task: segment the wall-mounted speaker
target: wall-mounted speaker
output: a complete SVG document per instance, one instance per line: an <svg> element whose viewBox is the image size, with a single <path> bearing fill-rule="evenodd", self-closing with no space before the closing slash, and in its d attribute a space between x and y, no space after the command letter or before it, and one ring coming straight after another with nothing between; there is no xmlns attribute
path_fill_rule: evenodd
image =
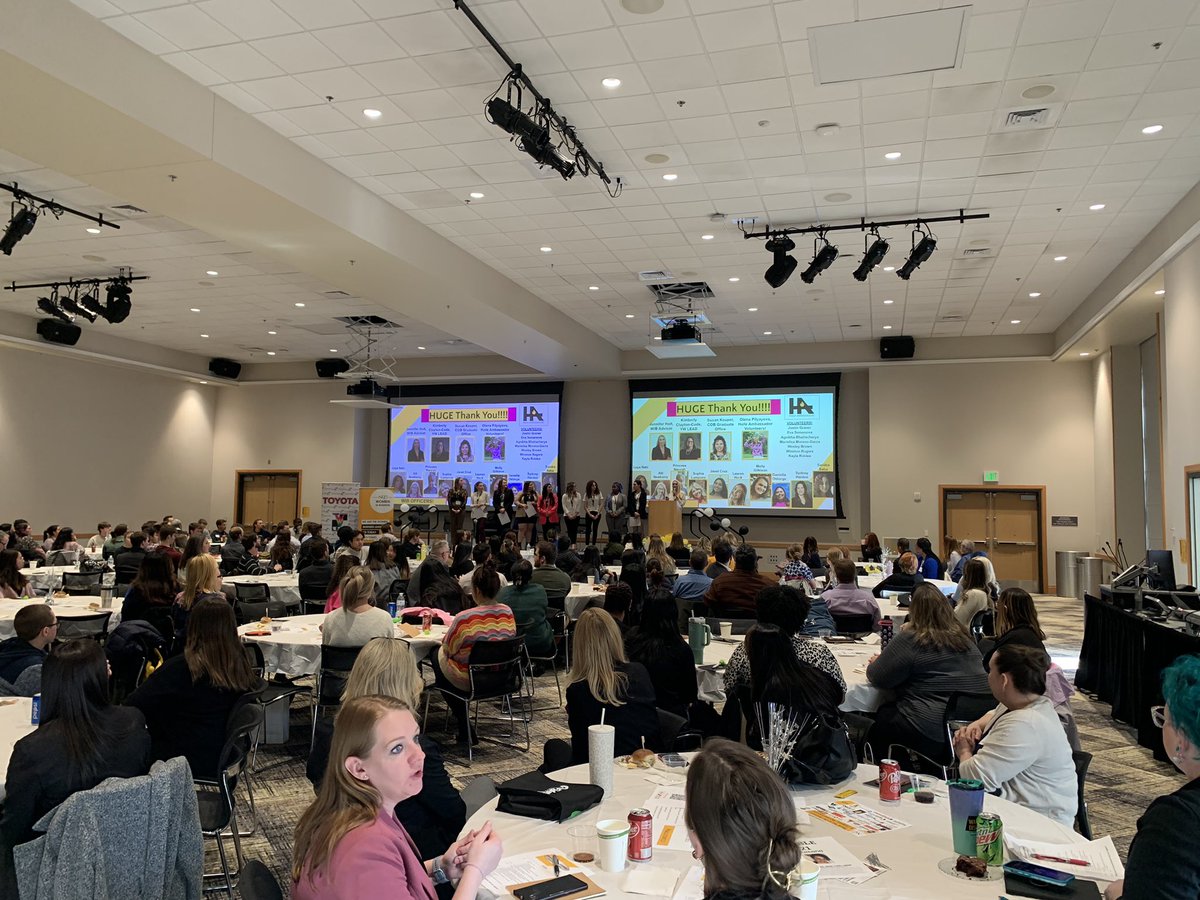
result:
<svg viewBox="0 0 1200 900"><path fill-rule="evenodd" d="M45 341L69 346L74 346L78 341L81 335L81 328L73 324L47 318L39 320L36 327L37 334Z"/></svg>
<svg viewBox="0 0 1200 900"><path fill-rule="evenodd" d="M910 336L897 336L880 338L880 358L884 360L897 359L912 359L915 352L915 340Z"/></svg>
<svg viewBox="0 0 1200 900"><path fill-rule="evenodd" d="M315 366L317 376L321 378L332 378L342 373L346 372L350 369L350 365L345 359L322 359L316 361Z"/></svg>
<svg viewBox="0 0 1200 900"><path fill-rule="evenodd" d="M209 364L209 370L214 376L231 379L238 379L242 368L241 364L235 361L223 358L212 358Z"/></svg>

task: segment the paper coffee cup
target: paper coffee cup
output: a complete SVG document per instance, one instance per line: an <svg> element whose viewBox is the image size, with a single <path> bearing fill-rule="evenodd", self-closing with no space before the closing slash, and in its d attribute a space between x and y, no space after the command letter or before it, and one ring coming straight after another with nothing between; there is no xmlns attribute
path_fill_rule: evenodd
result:
<svg viewBox="0 0 1200 900"><path fill-rule="evenodd" d="M598 821L596 828L599 851L598 858L601 869L607 872L618 872L624 870L627 856L630 827L626 820L614 819Z"/></svg>
<svg viewBox="0 0 1200 900"><path fill-rule="evenodd" d="M587 584L591 585L595 585L595 576L590 574L587 578Z"/></svg>
<svg viewBox="0 0 1200 900"><path fill-rule="evenodd" d="M820 873L820 867L810 859L806 857L802 860L800 867L800 884L794 888L795 896L802 900L816 900Z"/></svg>
<svg viewBox="0 0 1200 900"><path fill-rule="evenodd" d="M719 635L722 637L727 637L731 636L732 628L732 622L728 621L719 621Z"/></svg>

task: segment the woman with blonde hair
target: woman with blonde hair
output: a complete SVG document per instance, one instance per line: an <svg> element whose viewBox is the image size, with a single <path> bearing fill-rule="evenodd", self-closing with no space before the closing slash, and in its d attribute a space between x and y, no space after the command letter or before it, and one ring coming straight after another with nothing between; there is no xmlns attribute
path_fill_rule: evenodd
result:
<svg viewBox="0 0 1200 900"><path fill-rule="evenodd" d="M667 552L665 544L661 535L655 533L650 535L647 553L647 560L653 559L658 561L662 566L662 571L665 576L677 574L677 569L675 561Z"/></svg>
<svg viewBox="0 0 1200 900"><path fill-rule="evenodd" d="M434 857L454 840L466 822L465 804L448 777L439 745L423 733L417 740L425 756L422 788L419 794L400 803L395 809L396 817L412 838L423 858ZM418 710L424 686L408 644L400 640L374 639L366 644L356 660L345 685L341 698L343 704L360 697L380 695L400 700L413 710ZM314 741L307 763L307 776L318 792L326 775L334 724L329 717L317 722Z"/></svg>
<svg viewBox="0 0 1200 900"><path fill-rule="evenodd" d="M171 608L171 618L173 623L176 648L182 646L187 634L188 623L191 610L199 600L208 597L226 601L226 596L222 592L222 582L217 561L214 557L205 553L189 560L184 573L184 582L182 590L176 597Z"/></svg>
<svg viewBox="0 0 1200 900"><path fill-rule="evenodd" d="M642 664L628 661L616 620L600 607L583 610L575 628L570 679L566 692L567 718L571 736L570 745L559 739L552 739L545 744L543 771L550 771L588 761L588 727L601 721L615 728L615 756L626 755L642 747L657 751L662 749L658 721L655 691L648 672Z"/></svg>
<svg viewBox="0 0 1200 900"><path fill-rule="evenodd" d="M375 637L392 638L395 634L394 622L387 611L373 606L375 583L372 571L364 566L354 566L339 585L341 608L327 614L322 625L322 644L344 647L361 647Z"/></svg>
<svg viewBox="0 0 1200 900"><path fill-rule="evenodd" d="M434 881L456 883L453 900L469 900L477 895L484 878L494 870L504 849L489 822L448 847L440 856L423 860L414 841L395 813L397 806L422 792L425 757L418 736L418 724L410 707L401 699L380 694L354 698L345 703L337 716L326 775L316 797L295 826L291 896L297 900L357 900L364 897L389 897L398 900L436 900Z"/></svg>
<svg viewBox="0 0 1200 900"><path fill-rule="evenodd" d="M328 596L324 610L325 613L329 613L341 607L342 603L340 588L342 583L351 570L359 565L359 560L355 554L340 554L335 559L331 579L327 589Z"/></svg>

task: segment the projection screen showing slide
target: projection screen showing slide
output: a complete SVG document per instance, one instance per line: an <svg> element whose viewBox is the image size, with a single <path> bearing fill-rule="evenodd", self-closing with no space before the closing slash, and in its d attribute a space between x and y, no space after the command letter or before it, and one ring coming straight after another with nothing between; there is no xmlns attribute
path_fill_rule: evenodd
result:
<svg viewBox="0 0 1200 900"><path fill-rule="evenodd" d="M748 513L837 517L839 510L836 436L838 375L830 375L817 382L806 376L800 383L774 383L757 377L744 387L732 389L731 384L746 383L744 379L721 379L684 391L663 390L663 382L635 382L631 387L632 419L632 476L644 478L650 499L669 499L677 491L685 498L684 507L702 506Z"/></svg>
<svg viewBox="0 0 1200 900"><path fill-rule="evenodd" d="M497 398L456 398L454 402L414 403L398 406L391 412L389 444L389 483L397 500L413 504L444 503L456 477L465 478L469 494L478 481L486 484L489 496L502 481L519 491L523 482L533 480L539 487L548 481L558 487L560 396L535 395L500 402Z"/></svg>

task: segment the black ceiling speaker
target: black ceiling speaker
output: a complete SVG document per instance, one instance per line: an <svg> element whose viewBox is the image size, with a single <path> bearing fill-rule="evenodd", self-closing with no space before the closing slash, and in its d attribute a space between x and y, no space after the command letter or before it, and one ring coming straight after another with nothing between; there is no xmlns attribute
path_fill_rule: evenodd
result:
<svg viewBox="0 0 1200 900"><path fill-rule="evenodd" d="M223 358L212 358L209 364L209 371L215 376L224 378L235 379L239 377L242 368L241 364L235 361Z"/></svg>
<svg viewBox="0 0 1200 900"><path fill-rule="evenodd" d="M895 337L884 337L880 339L880 358L885 360L894 359L912 359L915 352L915 340L910 336L897 336Z"/></svg>
<svg viewBox="0 0 1200 900"><path fill-rule="evenodd" d="M346 372L350 369L350 365L345 359L323 359L315 361L316 375L321 378L332 378L342 373Z"/></svg>
<svg viewBox="0 0 1200 900"><path fill-rule="evenodd" d="M73 346L77 343L81 335L81 328L73 324L47 318L38 321L36 329L38 335L47 342Z"/></svg>

